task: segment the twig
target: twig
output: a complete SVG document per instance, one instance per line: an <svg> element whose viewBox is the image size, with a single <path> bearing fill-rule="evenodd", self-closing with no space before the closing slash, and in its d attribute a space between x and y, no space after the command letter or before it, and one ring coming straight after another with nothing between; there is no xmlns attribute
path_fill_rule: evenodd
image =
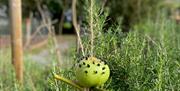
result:
<svg viewBox="0 0 180 91"><path fill-rule="evenodd" d="M28 48L29 45L31 41L31 29L32 31L31 27L33 26L31 26L33 15L33 13L31 11L30 14L28 18L26 20L26 41L24 45L24 48Z"/></svg>
<svg viewBox="0 0 180 91"><path fill-rule="evenodd" d="M91 56L93 56L93 50L94 46L93 41L94 43L93 39L94 41L94 37L93 24L93 10L92 12L93 8L94 3L93 0L91 0L90 7L90 24L91 38Z"/></svg>
<svg viewBox="0 0 180 91"><path fill-rule="evenodd" d="M52 40L54 44L56 51L56 55L58 59L58 65L60 65L61 60L61 56L60 51L56 48L58 47L57 40L54 33L52 26L52 22L49 16L45 16L45 15L42 8L41 7L40 3L42 3L38 0L35 2L37 3L37 7L39 11L42 18L43 26L44 24L46 28L47 27L49 34L49 36L53 38L53 40Z"/></svg>
<svg viewBox="0 0 180 91"><path fill-rule="evenodd" d="M31 40L40 32L42 28L47 27L47 25L46 24L42 24L38 26L33 34L32 33ZM51 22L51 25L56 23L58 21L56 20L55 20Z"/></svg>
<svg viewBox="0 0 180 91"><path fill-rule="evenodd" d="M54 44L55 47L58 60L58 63L60 66L61 62L61 53L59 49L58 48L58 42L55 36L55 33L53 32L51 34ZM54 31L54 28L52 26L52 30Z"/></svg>
<svg viewBox="0 0 180 91"><path fill-rule="evenodd" d="M57 32L61 35L63 31L63 27L64 19L65 18L64 13L65 11L63 9L61 17L59 24L59 32Z"/></svg>
<svg viewBox="0 0 180 91"><path fill-rule="evenodd" d="M104 10L104 8L107 2L107 0L105 0L101 3L103 3L101 9L100 14L102 14Z"/></svg>
<svg viewBox="0 0 180 91"><path fill-rule="evenodd" d="M46 43L48 42L46 38L45 40L43 40L40 42L39 42L36 44L31 45L28 49L28 50L32 50L40 48L46 44L48 44Z"/></svg>
<svg viewBox="0 0 180 91"><path fill-rule="evenodd" d="M71 0L73 1L72 4L72 11L73 21L73 25L74 27L78 38L78 42L80 45L83 56L85 56L84 49L80 35L80 26L78 26L77 21L76 17L77 19L76 11L76 4L77 0Z"/></svg>
<svg viewBox="0 0 180 91"><path fill-rule="evenodd" d="M63 2L59 1L59 3L63 8L62 9L62 13L60 18L59 27L59 32L57 33L62 34L63 30L63 25L65 17L64 13L65 15L65 11L67 8L67 0L61 1ZM64 4L61 4L62 3Z"/></svg>
<svg viewBox="0 0 180 91"><path fill-rule="evenodd" d="M72 81L70 80L55 74L54 73L54 78L58 80L60 80L72 86L77 88L82 91L83 91L83 88Z"/></svg>
<svg viewBox="0 0 180 91"><path fill-rule="evenodd" d="M25 47L26 50L27 48L31 50L32 49L35 49L31 46L33 45L30 45L30 44L33 38L34 39L37 35L39 32L40 34L41 29L45 27L47 27L47 25L43 24L40 25L36 28L35 33L34 31L32 35L30 35L29 41L28 45L26 42ZM57 22L57 20L53 20L55 21L52 21L51 25ZM46 41L48 39L47 37ZM31 47L32 47L33 48L31 48ZM36 47L35 46L35 48L36 48Z"/></svg>

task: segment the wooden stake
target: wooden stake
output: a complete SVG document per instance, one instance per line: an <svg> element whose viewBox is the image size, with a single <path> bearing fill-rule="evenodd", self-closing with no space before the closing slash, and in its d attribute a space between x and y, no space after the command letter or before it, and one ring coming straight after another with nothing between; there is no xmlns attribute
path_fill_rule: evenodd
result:
<svg viewBox="0 0 180 91"><path fill-rule="evenodd" d="M11 21L10 20L11 24L11 37L12 53L12 62L14 66L16 74L16 79L17 77L18 82L22 84L23 82L23 53L22 38L22 21L21 16L22 18L21 11L21 0L9 0L10 9Z"/></svg>

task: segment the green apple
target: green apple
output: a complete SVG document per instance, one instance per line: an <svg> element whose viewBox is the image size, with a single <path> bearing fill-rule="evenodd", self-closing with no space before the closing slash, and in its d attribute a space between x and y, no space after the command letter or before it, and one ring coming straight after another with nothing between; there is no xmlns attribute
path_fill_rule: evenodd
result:
<svg viewBox="0 0 180 91"><path fill-rule="evenodd" d="M77 63L75 69L76 77L78 81L79 85L80 85L84 87L96 87L101 85L105 83L108 79L110 74L110 70L107 64L106 64L102 61L101 60L94 57L91 57L81 60L78 64Z"/></svg>

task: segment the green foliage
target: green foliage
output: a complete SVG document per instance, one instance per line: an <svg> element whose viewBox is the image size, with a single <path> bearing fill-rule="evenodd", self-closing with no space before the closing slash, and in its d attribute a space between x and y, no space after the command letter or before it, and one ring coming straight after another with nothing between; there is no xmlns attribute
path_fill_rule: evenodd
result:
<svg viewBox="0 0 180 91"><path fill-rule="evenodd" d="M95 56L103 60L107 61L110 67L111 71L111 78L105 87L110 90L117 91L142 91L157 90L161 91L168 90L178 90L180 82L178 78L179 76L179 66L180 58L179 60L180 46L179 26L167 17L161 12L158 17L153 20L147 19L143 22L135 25L131 32L127 33L121 33L121 24L115 25L108 29L107 32L102 31L105 23L106 15L98 16L99 12L99 7L100 5L95 3L93 14L89 14L90 9L86 6L87 12L87 24L85 29L89 30L91 25L93 25L94 36L94 49L93 51ZM84 43L86 55L91 54L90 49L91 40L90 35L82 37ZM94 23L89 24L89 19L92 18Z"/></svg>
<svg viewBox="0 0 180 91"><path fill-rule="evenodd" d="M160 7L160 3L165 2L162 0L108 0L107 3L108 8L109 6L110 11L110 15L109 15L112 20L111 19L111 24L113 24L118 22L120 22L116 20L119 18L120 15L123 19L122 23L123 27L123 30L127 31L127 29L131 28L136 23L142 21L148 17L149 15L154 16L155 16L158 11L159 13Z"/></svg>
<svg viewBox="0 0 180 91"><path fill-rule="evenodd" d="M179 66L180 58L179 60L180 52L180 36L178 29L179 27L172 21L162 17L158 17L156 21L149 20L142 24L136 26L133 31L125 35L121 33L119 27L110 29L107 33L102 33L104 32L98 33L97 37L94 41L94 51L95 55L103 60L107 61L110 66L111 72L111 77L109 89L113 89L115 91L122 91L133 90L131 91L138 90L136 91L145 90L158 90L162 91L167 90L178 90L180 82L178 78L179 76ZM83 41L87 43L89 41Z"/></svg>
<svg viewBox="0 0 180 91"><path fill-rule="evenodd" d="M15 75L13 66L11 62L11 52L10 48L6 49L0 49L0 87L0 91L44 91L48 90L52 91L56 90L63 91L73 91L72 89L76 89L66 84L55 80L52 75L51 73L53 72L59 74L59 73L63 76L70 79L73 79L74 75L71 69L62 69L58 67L51 64L46 65L42 64L39 64L33 60L32 59L32 54L28 53L24 53L24 82L23 86L20 86L17 82L15 78ZM56 57L52 55L49 56L51 60L56 61ZM52 48L51 44L47 44L50 45ZM75 91L77 90L73 90Z"/></svg>
<svg viewBox="0 0 180 91"><path fill-rule="evenodd" d="M75 81L75 75L72 69L62 69L58 67L54 67L52 71L51 69L52 74L49 76L48 81L50 83L47 84L50 89L50 90L55 91L77 91L77 88L71 86L65 83L54 79L53 73L55 73L61 76L71 80Z"/></svg>
<svg viewBox="0 0 180 91"><path fill-rule="evenodd" d="M4 5L2 4L8 5L8 0L0 0L0 6L1 4Z"/></svg>
<svg viewBox="0 0 180 91"><path fill-rule="evenodd" d="M23 11L22 14L23 12L23 17L29 17L30 13L31 12L38 11L39 12L37 8L37 2L39 1L42 6L45 5L47 6L49 11L54 14L54 13L58 13L58 14L62 12L63 6L63 1L53 0L22 0L22 8L23 6L22 11Z"/></svg>
<svg viewBox="0 0 180 91"><path fill-rule="evenodd" d="M13 65L12 67L10 56L11 56L10 51L10 49L2 49L0 52L2 56L0 56L0 61L1 59L0 64L1 64L0 69L1 69L0 74L0 90L3 91L20 91L18 90L23 91L21 90L25 91L38 90L43 90L47 88L46 83L44 80L45 79L46 79L47 74L44 72L47 72L44 67L42 67L35 63L33 63L27 55L24 58L24 69L25 67L24 74L24 86L22 87L19 85L15 79L15 75ZM46 88L44 88L45 86Z"/></svg>
<svg viewBox="0 0 180 91"><path fill-rule="evenodd" d="M99 58L103 61L106 61L109 66L110 70L110 78L104 87L110 91L167 91L178 91L180 88L179 69L180 71L180 27L175 22L171 20L161 12L159 13L157 18L151 19L146 18L143 22L137 23L133 26L132 31L128 33L121 32L122 29L121 24L121 19L117 18L118 24L115 24L105 31L103 30L107 17L107 12L100 13L101 9L100 8L101 5L95 2L92 9L93 14L90 14L89 2L86 2L85 10L84 14L86 17L83 26L88 33L82 36L83 44L85 48L85 54L87 55L91 53L90 50L91 45L90 34L87 34L92 31L90 31L90 26L93 26L94 37L93 40L94 43L93 48L93 53L95 57ZM62 69L56 66L52 66L48 67L37 64L31 61L32 59L28 56L31 54L25 54L24 58L25 66L25 78L24 87L20 87L16 82L14 72L11 64L10 49L0 50L1 55L0 56L0 91L20 91L18 90L26 91L30 91L34 90L41 91L47 90L70 91L76 91L76 89L60 81L54 80L54 79L51 73L55 73L72 80L76 80L75 75L73 68L66 69ZM50 59L56 61L55 51L53 47L54 44L50 39L48 48L49 47L51 54L49 55ZM76 55L75 60L80 59L81 54L80 54L72 50L72 55ZM92 18L93 22L91 24L90 22Z"/></svg>

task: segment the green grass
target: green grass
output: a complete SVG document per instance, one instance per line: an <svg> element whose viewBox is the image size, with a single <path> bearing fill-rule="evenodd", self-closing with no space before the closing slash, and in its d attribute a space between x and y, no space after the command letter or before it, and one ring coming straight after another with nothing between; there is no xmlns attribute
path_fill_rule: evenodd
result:
<svg viewBox="0 0 180 91"><path fill-rule="evenodd" d="M32 53L30 53L26 52L24 55L24 82L23 86L20 86L17 82L15 78L14 68L13 67L11 63L11 52L10 48L5 48L7 49L1 49L0 52L0 87L0 91L44 91L48 90L52 91L60 89L58 90L61 91L69 91L69 89L73 87L71 87L63 83L55 81L53 77L52 76L52 72L61 73L61 75L68 78L68 77L72 77L72 73L69 68L63 69L61 69L60 67L53 65L57 62L53 62L55 60L53 55L48 56L53 60L51 64L46 65L40 64L37 62L32 60L31 57Z"/></svg>

